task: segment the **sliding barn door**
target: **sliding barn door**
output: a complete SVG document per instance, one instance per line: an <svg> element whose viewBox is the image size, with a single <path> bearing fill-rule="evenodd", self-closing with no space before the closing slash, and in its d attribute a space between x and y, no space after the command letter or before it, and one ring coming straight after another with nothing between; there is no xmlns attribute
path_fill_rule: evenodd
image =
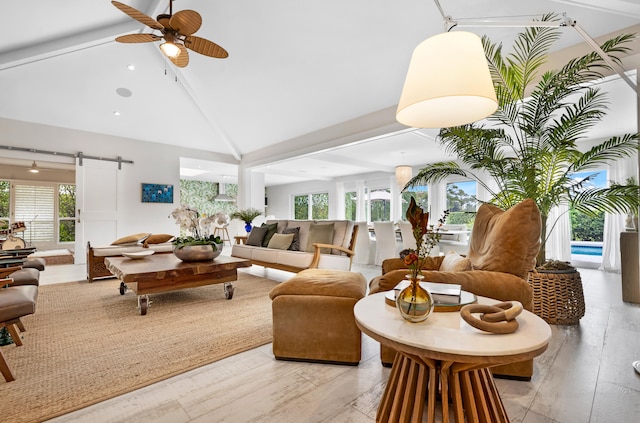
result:
<svg viewBox="0 0 640 423"><path fill-rule="evenodd" d="M118 169L118 163L107 161L94 160L83 158L81 166L77 158L76 169L76 198L77 202L76 223L75 264L86 264L86 246L88 241L93 246L107 246L116 239L119 198L119 191L122 187L123 171Z"/></svg>

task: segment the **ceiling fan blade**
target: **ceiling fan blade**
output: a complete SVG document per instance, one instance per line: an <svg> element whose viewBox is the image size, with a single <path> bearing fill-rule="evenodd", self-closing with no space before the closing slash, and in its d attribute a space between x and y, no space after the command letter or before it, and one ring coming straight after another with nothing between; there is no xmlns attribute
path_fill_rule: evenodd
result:
<svg viewBox="0 0 640 423"><path fill-rule="evenodd" d="M184 41L186 47L198 53L208 56L216 58L224 58L228 57L228 53L225 49L218 45L206 39L200 37L194 36L187 36Z"/></svg>
<svg viewBox="0 0 640 423"><path fill-rule="evenodd" d="M130 35L125 35L117 37L115 41L123 43L140 43L157 41L162 39L162 37L152 34L128 34Z"/></svg>
<svg viewBox="0 0 640 423"><path fill-rule="evenodd" d="M194 34L200 27L202 23L201 15L197 12L192 10L183 10L178 12L170 18L169 26L180 34L186 36Z"/></svg>
<svg viewBox="0 0 640 423"><path fill-rule="evenodd" d="M124 4L117 1L110 2L117 8L134 19L154 29L163 30L164 28L162 25L152 18L148 16L134 8Z"/></svg>
<svg viewBox="0 0 640 423"><path fill-rule="evenodd" d="M182 45L176 42L176 46L178 46L181 52L178 56L179 57L173 58L169 57L169 59L175 66L180 67L182 68L187 66L189 62L189 57L188 50Z"/></svg>

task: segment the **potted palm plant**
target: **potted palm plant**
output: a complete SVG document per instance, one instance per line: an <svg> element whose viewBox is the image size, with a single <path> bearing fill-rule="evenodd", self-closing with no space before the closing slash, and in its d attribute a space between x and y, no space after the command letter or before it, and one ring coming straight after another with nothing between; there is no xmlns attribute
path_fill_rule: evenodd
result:
<svg viewBox="0 0 640 423"><path fill-rule="evenodd" d="M576 179L573 174L593 170L608 163L637 154L639 133L617 135L585 150L579 143L606 112L605 94L596 86L586 84L602 77L602 71L609 69L607 63L594 52L569 61L561 69L540 73L553 43L561 35L557 28L542 27L526 29L516 37L513 53L503 55L502 46L492 43L486 36L482 39L499 104L498 110L484 122L442 129L437 140L459 160L431 164L422 169L406 186L417 186L443 180L449 176L457 175L473 179L491 194L490 202L506 210L527 198L533 199L540 210L542 221L541 247L537 259L538 267L546 263L545 246L548 238L547 223L551 209L562 204L591 216L599 212L626 214L638 209L640 188L636 183L614 184L606 188L589 187L589 182L596 174ZM634 35L624 33L607 41L600 47L616 62L630 50L625 45L634 39ZM545 15L542 20L553 20L554 15ZM550 222L551 229L556 222Z"/></svg>
<svg viewBox="0 0 640 423"><path fill-rule="evenodd" d="M252 230L252 221L263 213L257 209L253 208L242 210L238 210L230 214L231 219L239 219L245 222L245 229L248 234Z"/></svg>

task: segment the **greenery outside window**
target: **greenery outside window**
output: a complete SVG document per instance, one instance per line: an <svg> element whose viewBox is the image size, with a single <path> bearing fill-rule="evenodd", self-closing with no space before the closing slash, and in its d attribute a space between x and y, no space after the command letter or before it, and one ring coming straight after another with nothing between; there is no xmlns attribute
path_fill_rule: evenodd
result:
<svg viewBox="0 0 640 423"><path fill-rule="evenodd" d="M357 211L357 194L354 190L354 192L346 192L344 200L345 204L345 219L353 221L356 221Z"/></svg>
<svg viewBox="0 0 640 423"><path fill-rule="evenodd" d="M459 182L447 183L446 187L447 203L447 209L450 212L447 218L446 224L465 224L470 229L472 228L476 213L478 203L476 198L477 192L477 185L476 181L461 181Z"/></svg>
<svg viewBox="0 0 640 423"><path fill-rule="evenodd" d="M597 212L595 216L588 215L584 213L571 209L569 213L571 222L572 241L603 242L604 224L604 212ZM581 179L594 175L590 181L592 188L602 188L606 187L607 173L604 169L590 172L582 172L573 174L572 178Z"/></svg>
<svg viewBox="0 0 640 423"><path fill-rule="evenodd" d="M371 222L380 221L389 221L391 213L391 196L390 191L387 187L387 189L379 189L371 190L369 198L370 200L370 210Z"/></svg>
<svg viewBox="0 0 640 423"><path fill-rule="evenodd" d="M293 203L294 209L293 211L294 219L301 220L313 219L320 220L328 219L329 209L329 198L328 193L318 193L314 194L295 195Z"/></svg>
<svg viewBox="0 0 640 423"><path fill-rule="evenodd" d="M8 227L10 219L10 181L0 181L0 227Z"/></svg>
<svg viewBox="0 0 640 423"><path fill-rule="evenodd" d="M75 221L76 199L76 186L69 184L60 184L58 191L58 240L60 243L67 242L75 242Z"/></svg>
<svg viewBox="0 0 640 423"><path fill-rule="evenodd" d="M412 196L415 200L417 205L424 210L429 210L428 186L424 185L422 186L416 186L408 188L407 190L401 193L401 220L406 220L406 213Z"/></svg>

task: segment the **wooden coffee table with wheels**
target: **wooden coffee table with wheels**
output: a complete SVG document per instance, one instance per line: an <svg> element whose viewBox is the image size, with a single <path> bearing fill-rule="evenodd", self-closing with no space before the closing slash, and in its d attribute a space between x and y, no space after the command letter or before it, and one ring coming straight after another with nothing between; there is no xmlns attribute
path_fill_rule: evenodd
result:
<svg viewBox="0 0 640 423"><path fill-rule="evenodd" d="M121 282L119 289L121 296L129 289L136 293L138 298L138 306L141 315L145 315L150 305L148 294L157 293L222 283L225 297L230 300L233 296L234 289L232 284L237 278L237 268L251 267L251 262L245 259L223 256L219 256L211 261L183 262L172 254L155 254L139 259L133 259L125 257L105 257L106 266Z"/></svg>

